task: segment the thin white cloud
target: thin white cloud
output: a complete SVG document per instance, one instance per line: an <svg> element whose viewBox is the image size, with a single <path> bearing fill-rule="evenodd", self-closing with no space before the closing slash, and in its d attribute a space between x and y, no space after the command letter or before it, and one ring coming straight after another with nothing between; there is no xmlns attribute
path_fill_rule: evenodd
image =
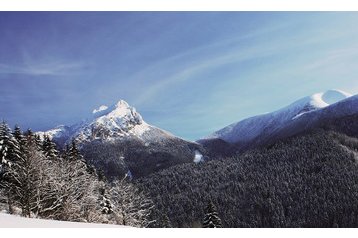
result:
<svg viewBox="0 0 358 238"><path fill-rule="evenodd" d="M37 76L44 75L66 75L76 73L85 66L84 65L84 64L80 62L63 62L58 62L40 63L35 63L23 65L13 65L0 63L0 74L20 74Z"/></svg>
<svg viewBox="0 0 358 238"><path fill-rule="evenodd" d="M147 77L148 73L155 71L159 68L166 67L168 65L172 67L174 65L178 63L176 62L181 62L181 64L185 64L185 60L188 58L191 59L194 55L206 54L217 49L240 44L244 40L253 39L251 38L261 37L265 35L265 34L269 34L274 32L278 32L287 28L292 27L292 23L281 23L281 24L262 29L254 31L248 34L224 39L215 42L210 44L206 44L190 50L183 52L153 63L147 67L141 70L134 75L132 75L132 78L137 78L142 79ZM210 55L206 55L206 57L210 57Z"/></svg>
<svg viewBox="0 0 358 238"><path fill-rule="evenodd" d="M315 44L323 40L319 38L310 38L308 39L303 39L299 42L288 39L284 42L280 41L270 42L263 42L251 45L244 48L240 47L238 38L236 39L238 44L230 47L230 50L226 49L227 44L233 45L234 40L216 43L200 50L194 50L195 53L191 54L182 54L176 57L170 58L170 64L173 65L177 64L178 66L168 72L165 71L167 63L169 62L165 61L155 65L150 69L155 72L161 72L161 79L151 83L149 87L145 89L145 92L138 97L136 101L137 105L148 102L158 95L166 90L166 88L171 88L175 84L185 82L193 79L197 74L231 63L239 64L248 60L261 58L277 54L281 54L286 51L305 45ZM139 73L143 74L146 73L147 75L151 72L145 70ZM142 79L146 77L143 75Z"/></svg>
<svg viewBox="0 0 358 238"><path fill-rule="evenodd" d="M309 63L309 64L304 67L305 70L318 70L318 69L330 67L339 63L344 62L352 57L356 57L358 54L358 47L348 47L350 48L345 48L337 50L334 50L329 52L317 60Z"/></svg>

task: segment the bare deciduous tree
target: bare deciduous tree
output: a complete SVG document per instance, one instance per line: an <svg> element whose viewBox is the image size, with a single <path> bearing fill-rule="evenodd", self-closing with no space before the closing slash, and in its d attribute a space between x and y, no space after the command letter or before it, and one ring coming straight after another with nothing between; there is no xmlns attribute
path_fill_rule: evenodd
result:
<svg viewBox="0 0 358 238"><path fill-rule="evenodd" d="M153 202L141 191L132 183L127 182L126 179L114 181L112 188L110 190L111 199L114 206L114 214L117 224L126 225L137 227L148 227L153 221L150 220L151 211L154 207Z"/></svg>

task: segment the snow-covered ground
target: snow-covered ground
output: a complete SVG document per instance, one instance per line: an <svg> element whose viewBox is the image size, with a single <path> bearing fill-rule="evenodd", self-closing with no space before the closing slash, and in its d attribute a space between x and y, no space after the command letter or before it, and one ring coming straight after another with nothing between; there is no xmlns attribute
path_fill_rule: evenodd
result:
<svg viewBox="0 0 358 238"><path fill-rule="evenodd" d="M31 218L19 217L21 216L7 214L3 213L0 213L0 228L130 228L127 226L116 225L102 224L92 223L70 222L64 221L50 220Z"/></svg>

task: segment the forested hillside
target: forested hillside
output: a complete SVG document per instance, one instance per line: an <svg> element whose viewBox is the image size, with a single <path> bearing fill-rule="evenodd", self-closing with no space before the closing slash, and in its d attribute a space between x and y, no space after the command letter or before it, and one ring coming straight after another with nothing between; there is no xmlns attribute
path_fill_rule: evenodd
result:
<svg viewBox="0 0 358 238"><path fill-rule="evenodd" d="M142 188L150 194L158 209L154 215L158 221L157 225L167 224L176 227L185 227L200 226L204 213L204 209L210 199L216 205L224 227L358 227L358 139L337 133L317 130L310 133L294 137L282 142L278 142L268 147L251 151L239 156L195 164L185 164L161 171L137 182Z"/></svg>

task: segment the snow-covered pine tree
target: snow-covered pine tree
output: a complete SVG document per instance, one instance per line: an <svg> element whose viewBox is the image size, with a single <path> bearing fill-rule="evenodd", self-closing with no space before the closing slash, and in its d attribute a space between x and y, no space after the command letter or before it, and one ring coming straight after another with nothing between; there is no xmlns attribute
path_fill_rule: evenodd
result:
<svg viewBox="0 0 358 238"><path fill-rule="evenodd" d="M21 157L21 153L20 151L19 144L16 139L12 136L11 130L4 120L0 125L0 172L3 176L6 171L6 168L10 167L12 163Z"/></svg>
<svg viewBox="0 0 358 238"><path fill-rule="evenodd" d="M13 134L14 137L17 141L19 145L19 147L21 154L24 154L24 149L26 148L24 148L26 144L26 139L23 134L23 133L18 125L16 125L12 134Z"/></svg>
<svg viewBox="0 0 358 238"><path fill-rule="evenodd" d="M218 213L215 206L211 200L210 200L208 205L206 209L206 213L203 220L203 228L221 228L222 226L221 220L218 215Z"/></svg>
<svg viewBox="0 0 358 238"><path fill-rule="evenodd" d="M5 122L2 122L0 125L0 184L2 180L2 175L4 174L6 167L8 167L10 165L9 157L9 152L8 143L9 137L8 133L9 133L7 125L6 126Z"/></svg>
<svg viewBox="0 0 358 238"><path fill-rule="evenodd" d="M38 150L41 150L43 142L41 139L40 135L36 134L34 134L35 141L36 147ZM55 147L56 149L56 146Z"/></svg>
<svg viewBox="0 0 358 238"><path fill-rule="evenodd" d="M83 156L78 148L76 143L75 140L72 140L71 145L66 145L66 149L64 157L68 160L71 161L79 161L86 165L87 172L94 176L98 177L96 170L92 165L87 162L87 161Z"/></svg>
<svg viewBox="0 0 358 238"><path fill-rule="evenodd" d="M4 188L5 187L4 174L6 170L10 165L10 162L8 158L9 157L7 145L7 141L9 140L8 129L4 121L0 125L0 196L1 202L5 203L8 202L8 195ZM10 211L8 212L12 213L11 209L9 209ZM11 206L8 207L11 208Z"/></svg>
<svg viewBox="0 0 358 238"><path fill-rule="evenodd" d="M3 121L0 125L0 188L6 190L7 201L9 206L9 212L12 213L12 207L17 194L16 193L16 188L19 184L18 178L18 174L16 172L16 168L19 163L22 163L23 157L21 153L19 144L12 134L11 130L7 124Z"/></svg>
<svg viewBox="0 0 358 238"><path fill-rule="evenodd" d="M58 158L58 154L59 154L56 148L56 144L52 141L48 135L44 135L44 137L42 145L42 150L44 153L47 159L49 159L53 160ZM35 136L35 140L36 142L36 138Z"/></svg>
<svg viewBox="0 0 358 238"><path fill-rule="evenodd" d="M75 141L76 140L72 140L71 145L69 146L67 146L66 158L71 161L78 160L83 161L83 157L80 152Z"/></svg>
<svg viewBox="0 0 358 238"><path fill-rule="evenodd" d="M43 143L41 139L38 143L37 138L38 135L34 134L30 128L28 128L23 134L25 139L27 140L27 139L31 138L32 140L35 139L35 144L36 150L41 151L42 151L42 145Z"/></svg>
<svg viewBox="0 0 358 238"><path fill-rule="evenodd" d="M113 205L109 198L108 198L109 196L106 191L106 189L104 186L102 189L101 187L99 193L100 191L99 203L101 207L101 212L104 214L112 214L113 212Z"/></svg>

